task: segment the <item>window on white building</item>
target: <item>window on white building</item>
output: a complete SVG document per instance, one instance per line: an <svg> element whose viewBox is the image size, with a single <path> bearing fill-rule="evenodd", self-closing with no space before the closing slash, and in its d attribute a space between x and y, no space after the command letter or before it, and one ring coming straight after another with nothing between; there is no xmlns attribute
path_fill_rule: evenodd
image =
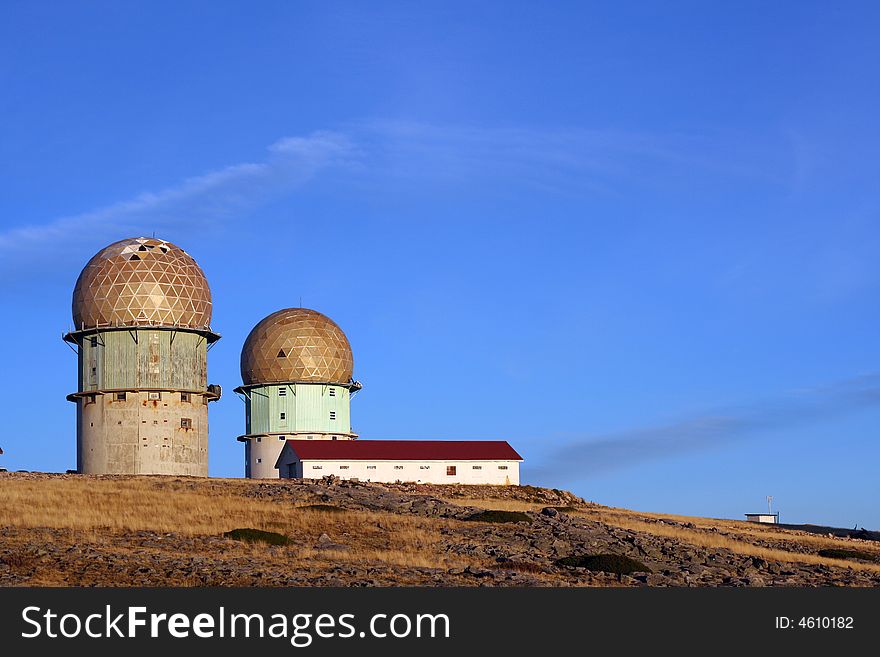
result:
<svg viewBox="0 0 880 657"><path fill-rule="evenodd" d="M331 411L329 412L330 420L335 420L336 418L336 413L335 411Z"/></svg>
<svg viewBox="0 0 880 657"><path fill-rule="evenodd" d="M336 392L335 388L331 387L329 390L329 396L334 397L336 396Z"/></svg>
<svg viewBox="0 0 880 657"><path fill-rule="evenodd" d="M285 412L281 412L280 415L280 420L285 420L286 418L286 414Z"/></svg>
<svg viewBox="0 0 880 657"><path fill-rule="evenodd" d="M498 468L500 470L507 470L508 468L508 466L504 465L499 465Z"/></svg>
<svg viewBox="0 0 880 657"><path fill-rule="evenodd" d="M447 473L446 471L447 476L455 476L456 474L456 466L447 466Z"/></svg>
<svg viewBox="0 0 880 657"><path fill-rule="evenodd" d="M374 465L367 465L366 468L368 470L375 470L376 468L376 466Z"/></svg>
<svg viewBox="0 0 880 657"><path fill-rule="evenodd" d="M340 465L339 468L341 470L345 470L349 469L349 466L347 465Z"/></svg>
<svg viewBox="0 0 880 657"><path fill-rule="evenodd" d="M278 395L281 396L286 396L286 388L284 387L280 387L278 390Z"/></svg>
<svg viewBox="0 0 880 657"><path fill-rule="evenodd" d="M405 467L402 465L395 465L394 468L396 470L401 470Z"/></svg>
<svg viewBox="0 0 880 657"><path fill-rule="evenodd" d="M421 465L419 466L421 470L425 470L430 469L430 466L428 465Z"/></svg>
<svg viewBox="0 0 880 657"><path fill-rule="evenodd" d="M476 470L481 470L482 468L482 466L480 465L475 465L471 467L473 468L471 469Z"/></svg>
<svg viewBox="0 0 880 657"><path fill-rule="evenodd" d="M322 466L320 465L313 465L312 468L314 470L321 470L322 468Z"/></svg>

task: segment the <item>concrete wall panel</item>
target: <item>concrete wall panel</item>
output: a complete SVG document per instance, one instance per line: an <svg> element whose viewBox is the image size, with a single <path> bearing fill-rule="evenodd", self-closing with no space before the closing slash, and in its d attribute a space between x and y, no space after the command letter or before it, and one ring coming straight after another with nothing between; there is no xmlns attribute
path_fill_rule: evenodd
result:
<svg viewBox="0 0 880 657"><path fill-rule="evenodd" d="M151 399L149 391L135 392L125 392L126 400L116 400L116 393L98 394L80 398L77 402L80 406L78 469L85 474L158 474L207 476L208 468L207 406L200 395L191 395L188 402L181 401L180 392L160 392L160 399Z"/></svg>

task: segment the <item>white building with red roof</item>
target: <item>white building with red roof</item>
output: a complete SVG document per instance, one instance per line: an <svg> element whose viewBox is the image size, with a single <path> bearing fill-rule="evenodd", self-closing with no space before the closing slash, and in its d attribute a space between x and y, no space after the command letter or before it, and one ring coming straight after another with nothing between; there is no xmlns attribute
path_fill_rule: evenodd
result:
<svg viewBox="0 0 880 657"><path fill-rule="evenodd" d="M523 458L505 441L387 440L287 440L275 465L282 478L320 478L331 475L344 479L389 483L400 482L443 484L469 484L520 485L519 467Z"/></svg>

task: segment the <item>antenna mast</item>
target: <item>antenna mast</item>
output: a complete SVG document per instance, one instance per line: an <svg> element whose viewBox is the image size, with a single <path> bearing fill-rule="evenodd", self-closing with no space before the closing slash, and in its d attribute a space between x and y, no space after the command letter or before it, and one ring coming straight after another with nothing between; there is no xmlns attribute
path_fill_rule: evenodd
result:
<svg viewBox="0 0 880 657"><path fill-rule="evenodd" d="M769 495L767 497L768 508L768 512L771 516L772 514L772 501L773 497Z"/></svg>

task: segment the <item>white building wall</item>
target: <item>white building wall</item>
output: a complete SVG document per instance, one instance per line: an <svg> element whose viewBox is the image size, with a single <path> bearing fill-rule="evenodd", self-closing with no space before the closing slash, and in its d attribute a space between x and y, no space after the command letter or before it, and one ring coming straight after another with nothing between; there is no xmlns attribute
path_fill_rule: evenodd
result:
<svg viewBox="0 0 880 657"><path fill-rule="evenodd" d="M319 460L300 461L291 455L282 461L280 476L284 478L320 478L331 474L343 479L357 478L362 481L368 481L390 483L399 481L406 482L444 484L468 484L519 485L519 461L497 460L462 461L403 461ZM455 475L447 474L449 466L455 468Z"/></svg>
<svg viewBox="0 0 880 657"><path fill-rule="evenodd" d="M279 472L275 465L287 438L271 435L267 436L249 437L246 443L246 477L258 479L279 478Z"/></svg>

